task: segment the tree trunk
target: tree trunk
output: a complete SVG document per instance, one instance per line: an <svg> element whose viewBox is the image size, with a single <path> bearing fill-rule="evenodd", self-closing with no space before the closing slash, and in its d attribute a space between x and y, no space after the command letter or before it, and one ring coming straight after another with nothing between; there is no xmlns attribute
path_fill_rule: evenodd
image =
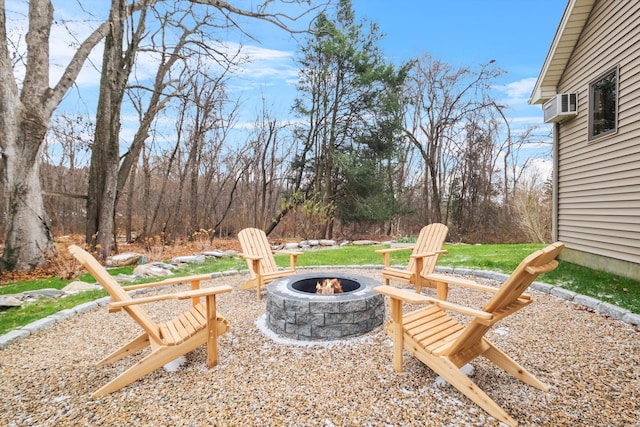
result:
<svg viewBox="0 0 640 427"><path fill-rule="evenodd" d="M18 148L17 152L13 150L7 150L2 153L2 168L5 172L6 181L5 186L8 197L8 206L7 231L3 256L0 271L5 269L23 271L43 266L55 252L52 235L47 224L39 177L40 171L40 153L43 145L44 135L47 127L36 117L26 117L29 113L22 109L24 115L19 118L18 132L15 136L14 146ZM10 138L12 134L5 134L5 138Z"/></svg>
<svg viewBox="0 0 640 427"><path fill-rule="evenodd" d="M53 19L53 9L50 4L33 2L30 6L30 16L35 16L30 22L29 32L26 37L28 49L26 73L22 85L22 97L14 78L12 64L7 46L6 18L2 1L0 15L0 35L2 39L0 46L0 145L0 170L3 174L3 186L5 201L7 208L5 247L0 265L0 273L4 270L27 270L42 266L54 252L53 240L47 224L39 179L40 155L52 110L45 108L50 105L51 98L39 81L39 76L48 75L48 64L37 64L37 60L42 57L48 58L48 46L51 23Z"/></svg>
<svg viewBox="0 0 640 427"><path fill-rule="evenodd" d="M133 229L132 224L133 210L133 206L135 199L135 185L137 170L137 163L134 163L131 170L131 175L129 179L127 196L126 209L125 231L126 235L126 241L130 244L133 240Z"/></svg>
<svg viewBox="0 0 640 427"><path fill-rule="evenodd" d="M49 38L53 21L53 7L50 0L30 0L29 5L29 28L25 38L27 50L24 77L19 85L14 74L6 27L5 2L0 0L0 135L0 163L7 208L5 247L0 269L28 270L45 265L54 250L51 233L46 220L39 178L41 155L45 136L53 113L75 80L91 50L104 36L109 25L101 25L78 46L72 59L53 88L49 88Z"/></svg>
<svg viewBox="0 0 640 427"><path fill-rule="evenodd" d="M140 13L138 24L127 51L123 50L124 34L124 20L127 14L125 2L121 0L112 0L110 15L110 30L105 39L105 43L96 121L96 127L90 169L87 210L86 241L95 245L100 256L104 259L110 255L115 227L114 222L115 205L117 196L119 164L120 113L126 84L140 39L144 30L145 10Z"/></svg>
<svg viewBox="0 0 640 427"><path fill-rule="evenodd" d="M117 183L117 177L119 161L119 146L118 142L120 125L120 104L116 90L117 82L112 80L117 78L118 73L114 71L102 73L101 86L101 94L98 105L95 134L90 166L87 211L87 218L86 241L96 246L100 255L104 258L110 256ZM114 49L114 40L109 35L105 44L105 51L104 64L113 63L113 59L108 58L109 52Z"/></svg>

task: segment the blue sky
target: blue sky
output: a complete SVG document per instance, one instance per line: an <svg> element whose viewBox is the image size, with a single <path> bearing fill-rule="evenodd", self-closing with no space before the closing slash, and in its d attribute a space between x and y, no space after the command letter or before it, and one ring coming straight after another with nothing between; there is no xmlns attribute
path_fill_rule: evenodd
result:
<svg viewBox="0 0 640 427"><path fill-rule="evenodd" d="M563 0L457 0L449 1L427 0L396 1L378 0L353 0L353 5L359 16L377 22L386 36L382 44L387 55L394 60L406 60L427 51L435 57L456 66L475 66L495 59L497 66L505 70L506 74L499 79L501 86L499 93L512 109L512 116L542 124L542 112L540 106L527 106L527 101L540 71L567 3Z"/></svg>
<svg viewBox="0 0 640 427"><path fill-rule="evenodd" d="M542 112L540 106L528 106L527 102L565 8L566 0L457 0L448 2L440 0L352 0L357 20L364 19L376 22L385 36L380 45L389 60L398 63L429 53L435 58L459 67L468 66L475 67L496 59L496 65L507 72L497 80L495 97L511 109L506 112L516 128L542 124ZM249 30L261 43L229 33L230 42L242 42L253 63L244 66L244 73L229 86L234 95L241 96L248 111L247 122L253 122L256 110L255 104L263 94L279 120L285 120L295 95L296 66L294 59L296 55L296 41L288 34L274 26L246 20L240 22L252 22ZM108 3L97 3L101 6L90 11L95 14L93 21L87 20L87 14L79 9L76 0L54 0L56 19L67 19L66 27L55 27L52 36L52 86L74 52L66 33L70 27L81 41L92 25L108 15ZM99 77L96 70L101 60L101 50L97 49L90 58L97 67L86 65L78 81L78 89L71 92L64 101L63 109L71 113L94 114ZM20 0L7 0L6 7L10 25L25 28L24 20L26 3ZM124 115L123 120L123 139L127 140L127 133L133 133L138 120ZM255 0L233 0L232 4L247 3L257 4ZM151 71L154 67L143 67Z"/></svg>
<svg viewBox="0 0 640 427"><path fill-rule="evenodd" d="M352 0L357 20L364 19L376 22L384 36L381 42L382 49L389 60L400 63L427 53L456 67L476 67L496 59L496 65L506 72L498 79L495 94L501 104L510 106L506 115L513 120L513 129L536 125L543 130L550 128L543 124L541 107L526 104L530 95L566 6L565 0L457 0L448 2L431 0ZM276 110L285 115L295 95L295 45L290 36L269 26L259 25L252 31L263 43L246 42L254 49L254 62L247 68L246 77L234 89L245 92L245 98L249 99L257 92L265 94Z"/></svg>
<svg viewBox="0 0 640 427"><path fill-rule="evenodd" d="M455 65L485 62L493 58L504 68L511 69L514 75L535 77L541 67L566 4L564 0L458 0L450 1L418 0L411 1L353 0L353 4L359 16L369 19L378 23L387 36L383 44L390 55L403 59L409 58L422 51L429 51L435 56Z"/></svg>

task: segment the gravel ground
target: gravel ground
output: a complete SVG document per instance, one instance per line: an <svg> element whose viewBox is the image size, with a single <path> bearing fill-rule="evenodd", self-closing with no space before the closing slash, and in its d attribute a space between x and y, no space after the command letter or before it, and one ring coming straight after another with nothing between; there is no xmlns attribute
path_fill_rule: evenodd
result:
<svg viewBox="0 0 640 427"><path fill-rule="evenodd" d="M123 312L109 315L104 307L76 316L28 337L0 352L0 425L13 426L328 426L489 426L500 424L451 386L443 385L432 371L405 352L404 373L393 371L391 342L380 328L360 338L317 345L302 345L275 337L262 327L266 299L255 301L255 291L242 291L237 287L247 276L242 274L209 281L207 285L232 284L234 292L217 297L220 311L231 321L232 331L219 338L219 366L207 370L204 346L188 354L184 365L174 373L161 368L117 392L94 400L89 394L137 360L138 355L98 369L93 364L139 332L138 326ZM497 324L487 337L552 388L548 394L520 382L482 358L474 360L472 379L523 426L640 426L640 335L632 326L593 313L549 295L531 291L535 303ZM450 300L480 307L484 299L467 290L451 289ZM159 321L171 315L181 303L165 302L145 306ZM357 274L380 278L380 270L357 270Z"/></svg>

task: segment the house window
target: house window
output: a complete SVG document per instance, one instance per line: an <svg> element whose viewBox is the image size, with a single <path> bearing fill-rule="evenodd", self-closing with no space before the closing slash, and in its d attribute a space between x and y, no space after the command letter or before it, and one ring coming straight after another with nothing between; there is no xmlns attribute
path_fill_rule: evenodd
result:
<svg viewBox="0 0 640 427"><path fill-rule="evenodd" d="M615 68L590 84L590 93L589 138L594 139L608 134L615 133L617 129L617 120L618 104L617 100L618 86L618 68Z"/></svg>

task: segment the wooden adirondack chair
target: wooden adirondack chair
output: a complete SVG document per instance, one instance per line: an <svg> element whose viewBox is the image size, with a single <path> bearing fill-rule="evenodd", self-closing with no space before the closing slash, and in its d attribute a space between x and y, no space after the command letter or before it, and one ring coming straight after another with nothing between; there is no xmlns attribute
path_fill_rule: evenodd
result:
<svg viewBox="0 0 640 427"><path fill-rule="evenodd" d="M74 244L68 249L107 291L112 299L108 307L110 313L124 309L144 330L142 334L99 362L97 367L114 362L148 347L152 352L95 392L92 397L98 397L115 391L206 343L208 352L207 363L209 368L218 364L217 337L229 330L229 322L216 312L216 295L232 291L231 287L226 285L203 289L199 288L200 281L210 279L211 275L205 274L167 279L159 282L121 287L99 262L89 253ZM171 299L192 300L191 308L169 321L158 324L143 310L140 304ZM191 290L170 294L137 298L133 298L125 291L130 290L183 283L191 282ZM206 301L204 305L200 303L200 297L205 297Z"/></svg>
<svg viewBox="0 0 640 427"><path fill-rule="evenodd" d="M268 241L264 231L256 228L245 228L238 233L238 237L243 251L238 255L246 259L247 264L250 274L250 278L245 284L241 285L241 289L249 289L253 287L257 287L257 299L261 300L261 287L279 278L294 274L297 263L297 258L303 252L289 251L273 251ZM287 254L290 258L290 267L285 270L280 270L276 264L273 254L276 253Z"/></svg>
<svg viewBox="0 0 640 427"><path fill-rule="evenodd" d="M433 223L422 228L416 241L415 245L403 248L394 248L378 250L375 252L382 253L384 266L382 272L385 285L389 285L391 279L413 284L418 294L423 286L437 289L437 295L439 299L446 300L448 293L448 287L446 283L430 281L424 277L434 272L439 255L448 253L442 249L449 229L446 225L438 223ZM391 252L405 251L412 251L406 269L395 268L390 266L390 256Z"/></svg>
<svg viewBox="0 0 640 427"><path fill-rule="evenodd" d="M484 286L470 280L443 275L432 275L434 280L494 293L481 311L389 286L378 286L374 290L391 298L391 319L386 327L386 332L394 340L393 363L395 371L402 372L403 348L412 354L495 418L515 427L517 422L461 371L461 367L480 356L484 356L513 376L544 391L548 391L548 387L523 368L484 337L487 331L499 320L519 310L532 302L531 297L523 293L539 274L551 271L559 264L555 259L565 245L557 242L526 257L500 288ZM473 318L466 327L448 315L445 310L451 310ZM427 305L425 307L403 315L402 302Z"/></svg>

